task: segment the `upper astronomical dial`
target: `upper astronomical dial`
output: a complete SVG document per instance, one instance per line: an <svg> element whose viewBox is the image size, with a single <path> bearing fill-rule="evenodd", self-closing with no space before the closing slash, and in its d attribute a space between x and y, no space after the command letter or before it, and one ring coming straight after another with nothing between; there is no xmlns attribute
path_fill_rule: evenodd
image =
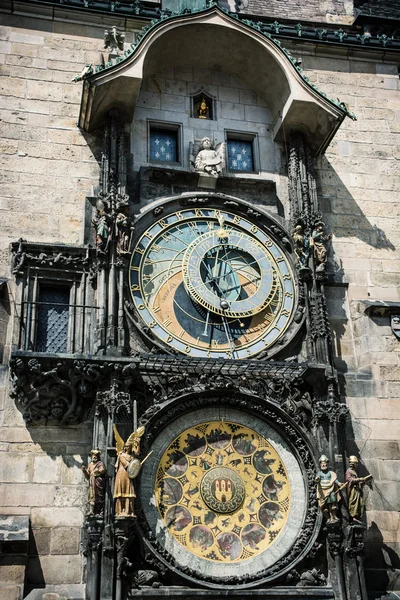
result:
<svg viewBox="0 0 400 600"><path fill-rule="evenodd" d="M266 248L253 237L238 230L227 231L221 228L209 231L195 239L189 246L183 258L183 272L185 287L192 298L201 305L214 313L231 317L250 317L261 311L274 296L278 285L276 268L274 269L273 260Z"/></svg>
<svg viewBox="0 0 400 600"><path fill-rule="evenodd" d="M199 357L247 358L260 352L274 344L287 328L292 318L295 302L295 286L290 265L283 251L267 233L249 220L231 212L209 208L188 208L168 215L152 224L142 235L133 252L130 267L130 284L133 301L143 321L161 341L180 352Z"/></svg>

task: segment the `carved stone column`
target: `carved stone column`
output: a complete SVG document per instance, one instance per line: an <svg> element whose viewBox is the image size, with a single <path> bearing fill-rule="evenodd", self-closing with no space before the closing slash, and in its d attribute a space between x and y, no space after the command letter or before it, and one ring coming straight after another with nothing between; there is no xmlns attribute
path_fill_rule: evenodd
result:
<svg viewBox="0 0 400 600"><path fill-rule="evenodd" d="M342 554L343 550L342 539L343 541L343 531L340 523L336 524L326 524L328 555L328 564L333 558L334 564L334 570L330 569L334 574L334 580L332 583L334 588L336 588L337 598L340 600L346 600L347 596L343 568Z"/></svg>
<svg viewBox="0 0 400 600"><path fill-rule="evenodd" d="M87 571L88 575L86 585L86 596L87 600L99 600L100 586L100 552L102 545L102 536L104 525L103 519L96 517L87 516L85 525L87 533L87 540L88 558Z"/></svg>
<svg viewBox="0 0 400 600"><path fill-rule="evenodd" d="M346 582L350 597L359 598L363 600L368 600L368 596L365 578L363 559L364 544L365 526L361 523L351 523L348 527L346 532L347 536L344 561Z"/></svg>
<svg viewBox="0 0 400 600"><path fill-rule="evenodd" d="M131 518L119 518L115 520L115 544L117 568L116 589L115 600L122 600L123 596L123 580L125 575L126 575L128 563L126 554L132 538L134 526L134 520Z"/></svg>
<svg viewBox="0 0 400 600"><path fill-rule="evenodd" d="M126 192L126 164L124 134L123 128L120 122L117 109L109 112L109 118L104 130L103 147L101 163L100 189L96 205L96 214L93 222L96 230L96 245L97 251L102 260L98 278L98 300L100 309L99 313L98 332L99 350L104 353L119 355L124 352L124 329L122 321L123 317L122 280L119 272L125 268L126 259L130 251L131 222L128 214L129 198Z"/></svg>

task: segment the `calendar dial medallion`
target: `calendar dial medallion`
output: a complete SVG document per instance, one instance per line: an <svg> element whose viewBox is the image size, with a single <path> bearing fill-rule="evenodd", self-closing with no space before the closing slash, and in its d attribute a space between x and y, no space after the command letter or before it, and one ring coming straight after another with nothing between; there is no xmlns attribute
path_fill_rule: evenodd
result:
<svg viewBox="0 0 400 600"><path fill-rule="evenodd" d="M296 300L294 279L290 264L283 250L269 234L257 224L233 212L211 208L187 208L166 216L153 223L142 235L133 252L130 265L130 285L133 301L140 317L158 339L179 352L198 357L246 358L257 354L275 344L286 330L292 320Z"/></svg>

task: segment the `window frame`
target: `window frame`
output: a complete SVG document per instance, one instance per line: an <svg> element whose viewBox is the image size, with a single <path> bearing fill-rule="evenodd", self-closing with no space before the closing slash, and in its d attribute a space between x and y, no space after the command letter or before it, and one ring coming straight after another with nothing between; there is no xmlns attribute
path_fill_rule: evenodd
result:
<svg viewBox="0 0 400 600"><path fill-rule="evenodd" d="M51 289L57 288L66 290L68 293L68 304L64 304L67 306L68 318L66 341L66 348L65 353L69 353L73 351L74 328L76 328L74 321L74 312L73 299L74 281L70 280L56 280L58 281L43 278L43 280L39 280L37 288L36 299L33 304L32 314L34 319L34 323L31 323L33 346L35 352L46 353L54 353L47 350L38 350L38 338L39 314L41 302L40 298L41 292L44 288ZM57 350L57 354L62 353Z"/></svg>
<svg viewBox="0 0 400 600"><path fill-rule="evenodd" d="M258 137L257 133L249 132L237 131L229 129L230 130L225 130L226 154L226 172L231 175L239 176L243 174L245 175L252 174L260 174L259 146L258 143ZM250 142L252 145L252 156L253 168L249 170L234 170L229 167L228 154L228 141L241 141Z"/></svg>
<svg viewBox="0 0 400 600"><path fill-rule="evenodd" d="M147 163L151 165L164 166L182 166L183 162L183 154L182 150L183 146L182 139L182 124L165 121L161 121L150 119L148 119L147 124ZM150 150L151 134L152 130L163 130L176 133L177 151L177 161L164 161L155 159L150 157Z"/></svg>

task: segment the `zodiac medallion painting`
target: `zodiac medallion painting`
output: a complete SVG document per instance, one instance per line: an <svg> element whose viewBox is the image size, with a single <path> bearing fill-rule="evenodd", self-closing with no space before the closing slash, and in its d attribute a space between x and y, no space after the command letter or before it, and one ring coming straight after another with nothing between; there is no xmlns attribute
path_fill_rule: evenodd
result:
<svg viewBox="0 0 400 600"><path fill-rule="evenodd" d="M263 552L274 543L283 530L290 507L290 485L285 466L276 450L268 440L254 430L232 422L213 421L199 424L183 432L172 441L162 456L156 475L155 495L158 512L170 533L178 543L199 557L215 562L231 562L247 560Z"/></svg>

